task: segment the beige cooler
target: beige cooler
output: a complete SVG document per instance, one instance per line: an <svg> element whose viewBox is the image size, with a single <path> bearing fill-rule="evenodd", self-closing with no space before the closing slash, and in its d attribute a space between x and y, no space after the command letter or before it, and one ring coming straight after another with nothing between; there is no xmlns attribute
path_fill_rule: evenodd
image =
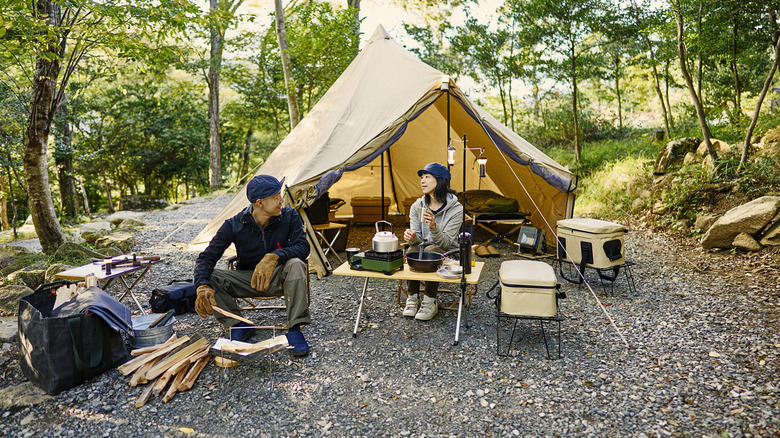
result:
<svg viewBox="0 0 780 438"><path fill-rule="evenodd" d="M502 261L499 271L499 275L501 287L501 312L511 315L537 317L552 317L557 315L556 291L557 279L554 269L545 262L525 260Z"/></svg>
<svg viewBox="0 0 780 438"><path fill-rule="evenodd" d="M627 230L619 224L601 220L586 218L574 218L557 221L558 251L559 259L579 264L583 261L583 253L585 256L584 265L595 268L607 268L624 264L625 260L624 253L624 235ZM565 246L566 252L561 248Z"/></svg>

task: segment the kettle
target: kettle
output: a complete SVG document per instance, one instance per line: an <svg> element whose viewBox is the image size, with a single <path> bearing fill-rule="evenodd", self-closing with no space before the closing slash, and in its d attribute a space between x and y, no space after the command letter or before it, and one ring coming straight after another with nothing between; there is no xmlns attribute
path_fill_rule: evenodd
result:
<svg viewBox="0 0 780 438"><path fill-rule="evenodd" d="M372 240L372 249L376 252L388 253L396 251L399 249L399 241L393 230L393 225L387 221L382 220L375 223L376 233ZM379 231L379 223L384 223L390 226L390 231Z"/></svg>

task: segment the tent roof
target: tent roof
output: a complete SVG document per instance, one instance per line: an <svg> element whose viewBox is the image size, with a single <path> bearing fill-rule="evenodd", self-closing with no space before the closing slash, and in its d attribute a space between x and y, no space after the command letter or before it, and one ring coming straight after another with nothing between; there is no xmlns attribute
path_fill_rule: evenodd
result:
<svg viewBox="0 0 780 438"><path fill-rule="evenodd" d="M469 100L453 82L449 82L449 94L452 98L450 126L446 122L446 100L441 89L443 74L418 59L393 40L381 25L375 32L358 55L315 106L277 147L256 173L286 177L286 184L296 206L308 205L313 199L347 174L372 162L393 144L409 144L421 164L414 162L408 151L394 159L401 165L404 158L411 167L433 161L446 162L446 149L442 139L440 148L430 148L449 129L455 141L467 130L471 133L469 139L479 143L490 161L489 172L505 169L499 178L494 177L489 187L496 188L507 196L520 197L522 193L509 187L506 182L518 179L518 172L523 172L539 180L530 185L551 187L532 191L531 197L552 198L562 194L565 199L574 189L571 173ZM247 204L244 186L223 210L196 238L193 243L208 242L223 221L237 212ZM419 196L419 186L399 180L402 194ZM544 216L563 217L560 199L557 207L544 212ZM414 168L405 167L403 172L417 178ZM415 144L405 139L410 132L415 132ZM458 174L453 172L453 185L457 188ZM495 180L505 180L504 187Z"/></svg>

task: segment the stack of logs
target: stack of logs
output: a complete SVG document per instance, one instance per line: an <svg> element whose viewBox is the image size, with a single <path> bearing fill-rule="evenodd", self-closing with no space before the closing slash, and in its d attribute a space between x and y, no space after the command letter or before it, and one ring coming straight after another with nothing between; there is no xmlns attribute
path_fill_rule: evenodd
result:
<svg viewBox="0 0 780 438"><path fill-rule="evenodd" d="M179 338L174 334L164 343L131 351L131 355L136 357L117 368L125 376L132 374L129 385L135 387L142 384L149 384L141 393L135 403L136 408L143 406L149 399L152 394L159 396L164 393L163 401L167 402L178 392L190 389L211 358L209 351L210 346L206 339L198 335L192 337L186 336Z"/></svg>

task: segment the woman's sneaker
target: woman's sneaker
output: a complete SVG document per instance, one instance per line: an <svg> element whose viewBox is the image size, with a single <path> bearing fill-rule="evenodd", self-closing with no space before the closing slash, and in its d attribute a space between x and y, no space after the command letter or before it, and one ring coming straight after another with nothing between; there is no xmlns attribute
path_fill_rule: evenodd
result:
<svg viewBox="0 0 780 438"><path fill-rule="evenodd" d="M415 319L418 320L427 321L431 319L437 314L438 308L437 299L426 295L424 295L420 307L415 316Z"/></svg>
<svg viewBox="0 0 780 438"><path fill-rule="evenodd" d="M406 305L403 311L403 316L408 317L415 317L419 308L420 304L418 294L410 294L406 301Z"/></svg>

